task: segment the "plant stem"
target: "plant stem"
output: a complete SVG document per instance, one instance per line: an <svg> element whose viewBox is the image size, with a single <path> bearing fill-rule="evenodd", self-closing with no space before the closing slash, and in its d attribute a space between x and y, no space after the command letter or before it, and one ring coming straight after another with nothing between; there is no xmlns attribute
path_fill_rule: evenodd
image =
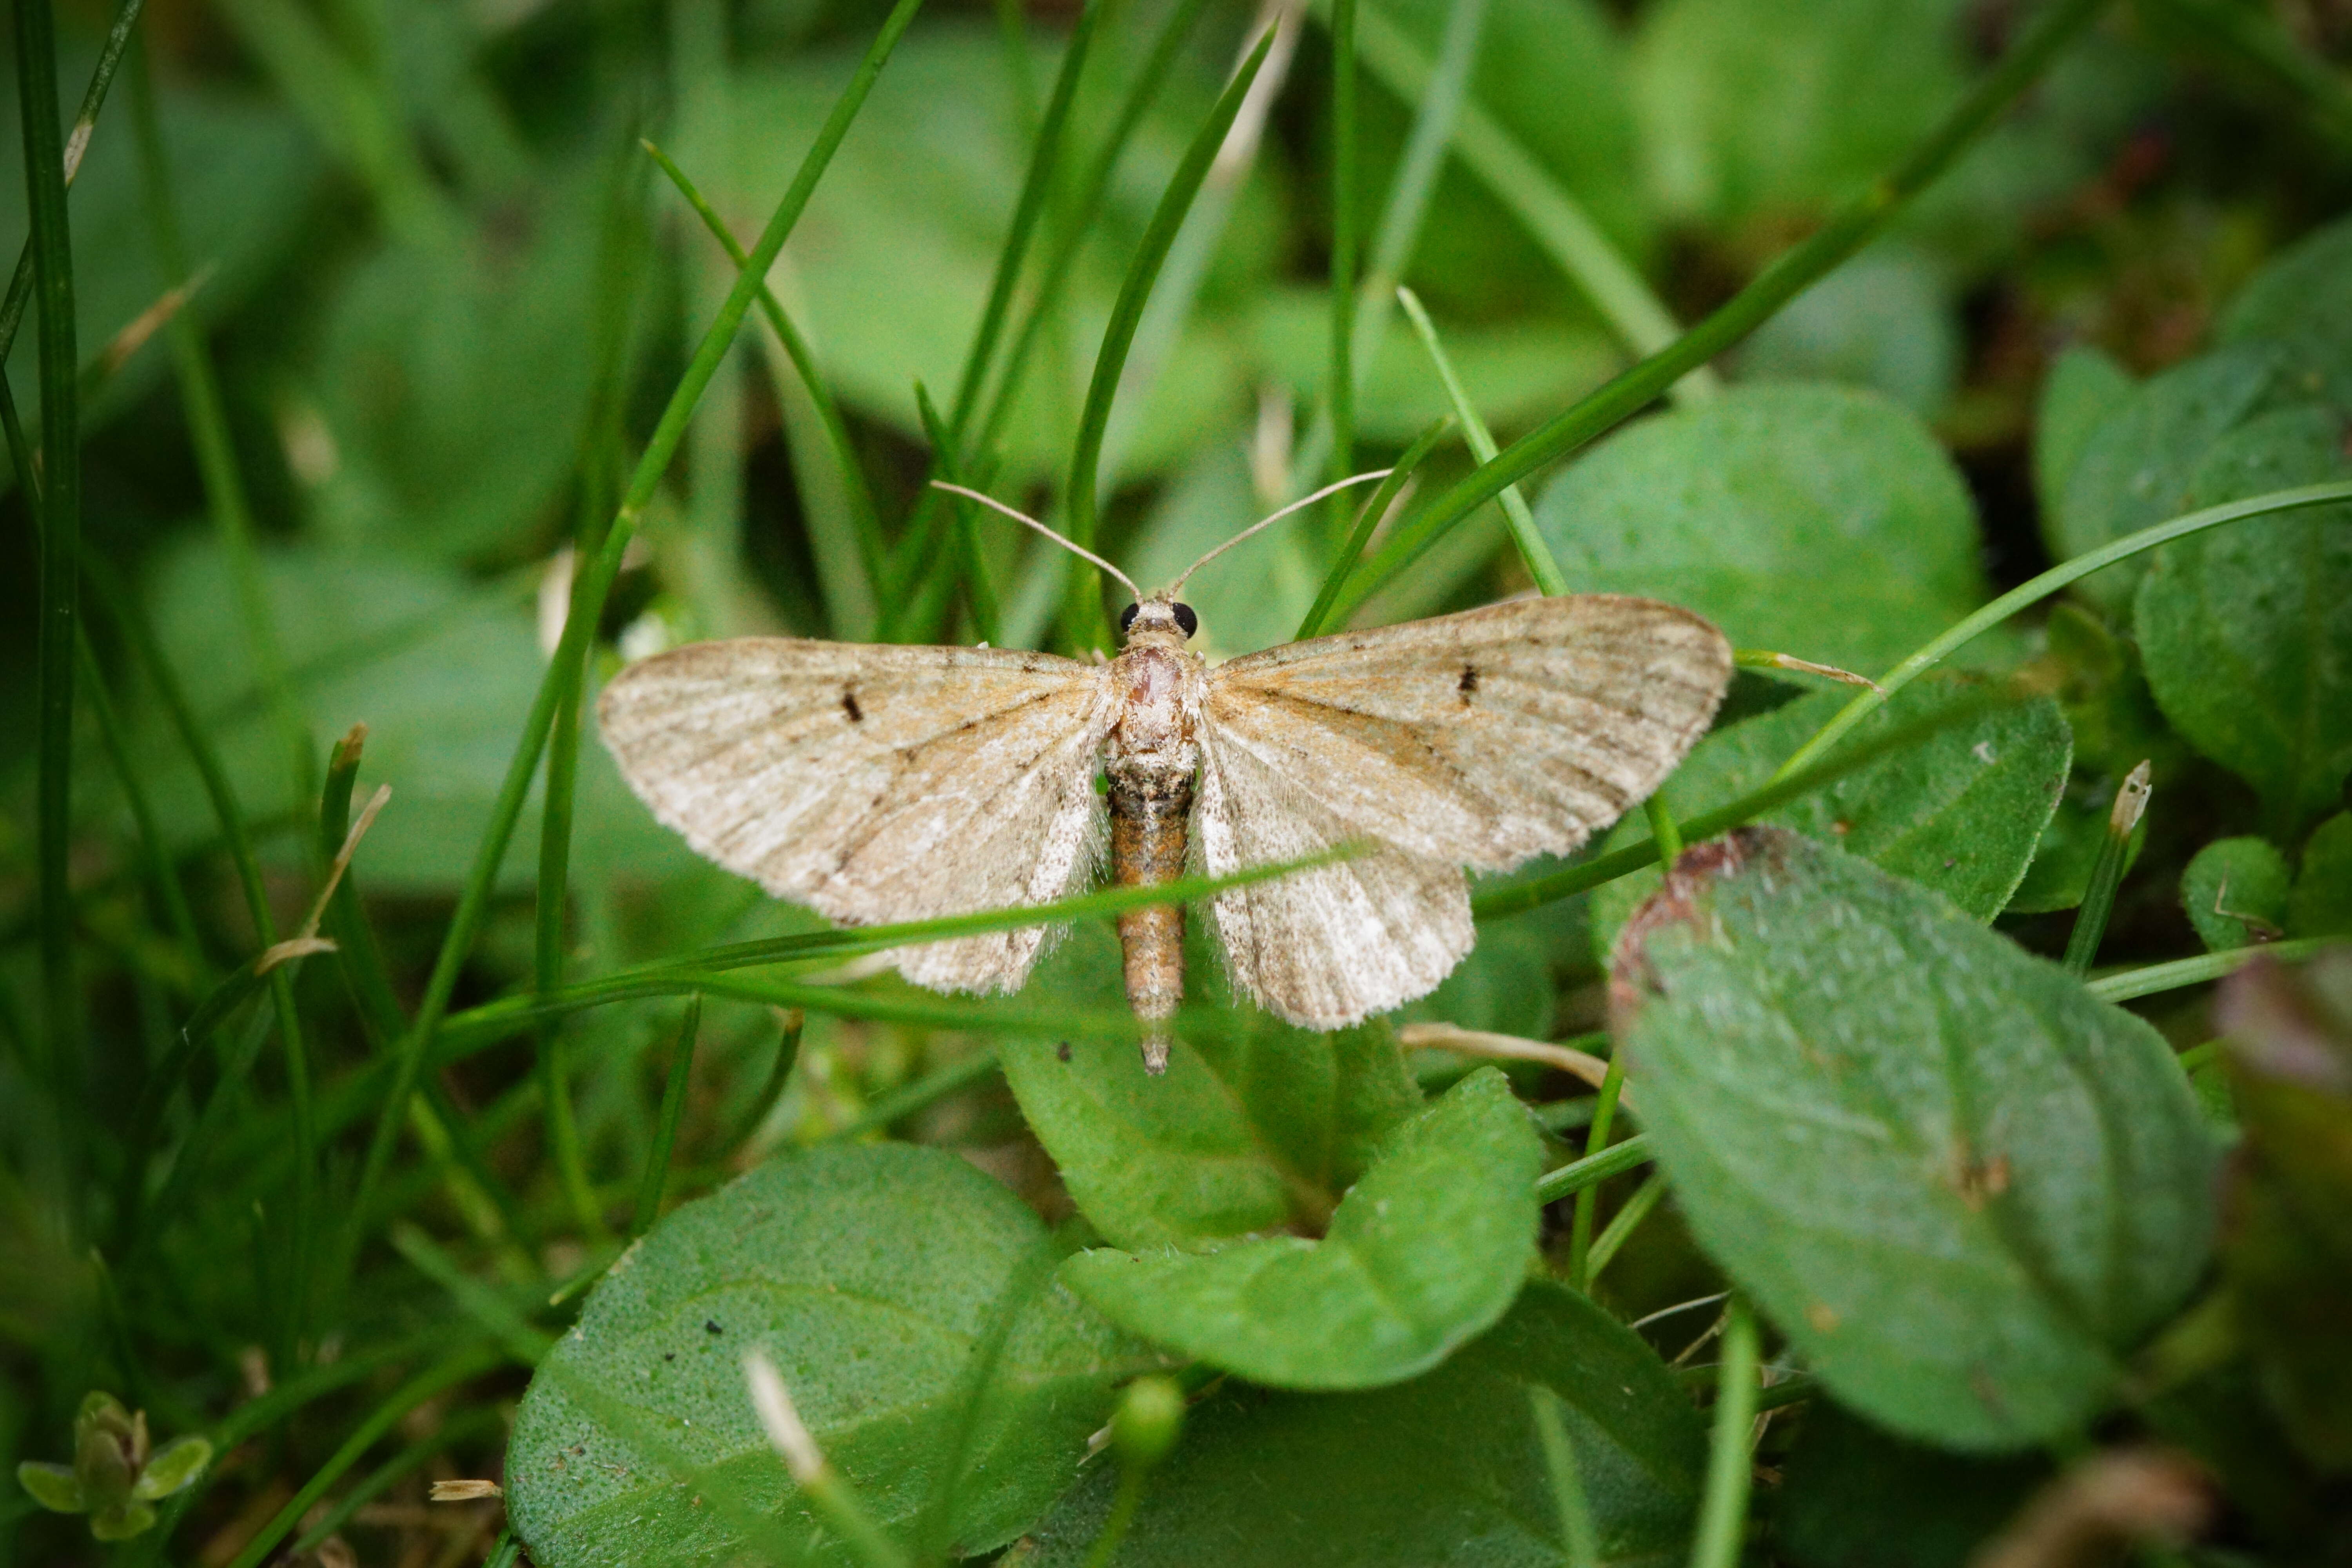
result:
<svg viewBox="0 0 2352 1568"><path fill-rule="evenodd" d="M1577 1194L1572 1217L1568 1272L1570 1287L1580 1291L1589 1291L1590 1275L1589 1257L1601 1185L1597 1181L1581 1188ZM1609 1146L1614 1111L1623 1086L1622 1052L1612 1050L1599 1090L1585 1145L1588 1160L1603 1153Z"/></svg>
<svg viewBox="0 0 2352 1568"><path fill-rule="evenodd" d="M1860 693L1780 766L1775 780L1795 773L1913 680L1961 647L2014 614L2108 565L2186 536L2248 518L2352 499L2352 482L2338 482L2272 492L2195 511L2145 529L2054 566L1979 608L1898 664L1871 689Z"/></svg>
<svg viewBox="0 0 2352 1568"><path fill-rule="evenodd" d="M840 469L844 493L856 532L862 563L875 593L884 592L887 551L882 539L878 510L837 401L809 344L762 277L756 297L762 314L778 338L810 397ZM647 139L641 143L739 268L748 266L749 257L722 219L684 172L661 148Z"/></svg>
<svg viewBox="0 0 2352 1568"><path fill-rule="evenodd" d="M2256 961L2282 963L2300 963L2310 958L2341 938L2314 937L2267 943L2143 966L2087 981L2085 988L2101 1000L2117 1003L2220 979Z"/></svg>
<svg viewBox="0 0 2352 1568"><path fill-rule="evenodd" d="M1330 32L1333 64L1330 120L1331 249L1329 270L1329 367L1327 395L1332 431L1328 477L1333 483L1352 474L1355 451L1355 372L1353 363L1356 289L1358 285L1357 91L1356 37L1359 0L1332 0ZM1334 535L1348 514L1346 500L1335 496L1331 504Z"/></svg>
<svg viewBox="0 0 2352 1568"><path fill-rule="evenodd" d="M1683 853L1684 843L1679 826L1661 794L1654 792L1644 801L1644 812L1652 828L1653 840L1657 847L1661 864L1671 866Z"/></svg>
<svg viewBox="0 0 2352 1568"><path fill-rule="evenodd" d="M1654 1172L1622 1206L1592 1245L1587 1258L1586 1271L1587 1287L1599 1275L1666 1194L1663 1175Z"/></svg>
<svg viewBox="0 0 2352 1568"><path fill-rule="evenodd" d="M256 524L229 430L225 399L201 329L190 309L174 310L165 326L182 403L209 510L235 585L249 658L263 689L298 808L318 796L314 742L288 680L286 659L255 546ZM133 61L131 79L131 107L152 244L166 289L185 290L193 284L158 120L147 56L143 47Z"/></svg>
<svg viewBox="0 0 2352 1568"><path fill-rule="evenodd" d="M44 1020L37 1070L46 1077L68 1124L80 1121L80 1003L74 975L70 877L72 729L79 610L81 493L74 287L57 87L54 26L50 0L16 0L15 40L36 293L38 300L43 479L38 590L37 832Z"/></svg>
<svg viewBox="0 0 2352 1568"><path fill-rule="evenodd" d="M1066 490L1069 536L1089 550L1097 543L1098 512L1097 477L1112 404L1152 285L1277 33L1270 26L1229 82L1194 138L1166 189L1129 266L1108 321L1089 386ZM1073 556L1064 636L1073 647L1103 648L1110 637L1102 609L1099 570Z"/></svg>
<svg viewBox="0 0 2352 1568"><path fill-rule="evenodd" d="M1654 354L1673 342L1681 330L1671 313L1580 203L1511 132L1466 93L1466 81L1451 136L1452 148L1464 165L1518 219L1523 229L1587 297L1623 343L1637 354ZM1439 71L1397 24L1374 12L1365 19L1365 54L1374 69L1407 101L1418 101ZM1720 390L1713 372L1702 366L1688 372L1666 389L1678 402L1701 401Z"/></svg>
<svg viewBox="0 0 2352 1568"><path fill-rule="evenodd" d="M2107 0L2061 0L2038 16L2025 36L1899 165L1843 207L1809 238L1770 264L1739 293L1659 353L1650 355L1465 477L1399 527L1387 546L1358 573L1342 598L1342 615L1353 610L1502 489L1528 476L1596 438L1644 407L1689 371L1706 363L1883 231L1900 209L1927 184L2049 66L2063 47L2102 11Z"/></svg>
<svg viewBox="0 0 2352 1568"><path fill-rule="evenodd" d="M1745 1297L1735 1291L1730 1297L1718 1367L1708 1467L1690 1560L1691 1568L1736 1568L1746 1532L1747 1507L1752 1477L1751 1446L1758 1393L1759 1350L1757 1324Z"/></svg>
<svg viewBox="0 0 2352 1568"><path fill-rule="evenodd" d="M489 896L562 695L567 660L582 659L638 520L649 505L689 423L693 410L724 359L756 291L799 218L819 179L923 0L898 0L873 45L840 96L711 323L659 419L604 539L577 585L555 659L541 685L410 1029L401 1045L394 1089L379 1114L350 1207L362 1215L391 1157L402 1118L484 915ZM355 1230L347 1240L344 1273L355 1259L361 1237Z"/></svg>
<svg viewBox="0 0 2352 1568"><path fill-rule="evenodd" d="M2065 950L2063 963L2070 973L2081 977L2088 973L2103 937L2126 866L2132 842L2149 799L2151 762L2144 761L2132 770L2117 791L2089 881Z"/></svg>
<svg viewBox="0 0 2352 1568"><path fill-rule="evenodd" d="M1423 303L1410 288L1399 286L1396 296L1434 365L1472 452L1481 463L1493 461L1498 447L1446 353ZM1549 597L1568 594L1569 584L1549 546L1538 530L1529 509L1517 485L1504 488L1498 496L1515 543L1539 592Z"/></svg>
<svg viewBox="0 0 2352 1568"><path fill-rule="evenodd" d="M1546 1173L1535 1184L1538 1202L1548 1204L1585 1190L1613 1176L1636 1168L1652 1158L1646 1133L1637 1135Z"/></svg>
<svg viewBox="0 0 2352 1568"><path fill-rule="evenodd" d="M645 1234L658 1214L663 1190L685 1107L700 1022L702 998L698 994L688 1000L672 1058L658 1113L656 1131L641 1181L627 1238L633 1241Z"/></svg>
<svg viewBox="0 0 2352 1568"><path fill-rule="evenodd" d="M1454 426L1454 420L1448 415L1430 423L1414 440L1360 510L1353 529L1342 543L1315 602L1301 623L1294 640L1307 640L1329 629L1332 610L1342 584L1381 521L1417 470Z"/></svg>

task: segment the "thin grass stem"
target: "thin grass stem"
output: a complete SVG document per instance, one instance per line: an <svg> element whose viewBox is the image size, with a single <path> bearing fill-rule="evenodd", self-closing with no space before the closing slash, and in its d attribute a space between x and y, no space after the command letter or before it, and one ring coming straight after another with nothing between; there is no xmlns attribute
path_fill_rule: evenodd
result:
<svg viewBox="0 0 2352 1568"><path fill-rule="evenodd" d="M776 336L808 394L840 470L844 495L856 532L861 564L874 594L885 593L887 547L882 536L877 507L838 402L813 351L763 277L756 297L761 314ZM750 258L725 222L685 173L655 142L642 139L641 143L739 269L747 266Z"/></svg>
<svg viewBox="0 0 2352 1568"><path fill-rule="evenodd" d="M1737 1568L1745 1537L1752 1470L1751 1448L1758 1395L1759 1337L1755 1317L1745 1298L1735 1290L1728 1302L1717 1378L1708 1464L1690 1560L1691 1568Z"/></svg>
<svg viewBox="0 0 2352 1568"><path fill-rule="evenodd" d="M1000 607L986 565L976 518L969 500L956 500L952 513L969 618L977 640L990 647L1002 646L1003 635ZM954 435L920 381L914 385L919 415L932 449L932 465L940 480L951 485L966 485Z"/></svg>
<svg viewBox="0 0 2352 1568"><path fill-rule="evenodd" d="M1435 368L1473 453L1481 464L1494 460L1498 447L1445 351L1423 304L1411 289L1400 286L1395 294ZM1498 497L1515 543L1540 593L1549 597L1568 594L1569 584L1540 533L1518 486L1506 486Z"/></svg>
<svg viewBox="0 0 2352 1568"><path fill-rule="evenodd" d="M1809 764L1858 722L1950 654L2014 614L2105 567L2181 538L2244 519L2352 499L2352 482L2336 482L2272 492L2188 513L2142 530L2056 565L1982 606L1898 664L1871 689L1859 694L1782 763L1778 776L1789 774Z"/></svg>
<svg viewBox="0 0 2352 1568"><path fill-rule="evenodd" d="M306 804L318 795L314 742L289 681L283 647L255 544L257 527L228 426L225 399L200 326L189 309L173 310L164 329L207 506L235 587L247 653L264 692L294 802ZM172 186L169 162L158 121L149 63L143 47L132 62L129 87L150 236L165 289L182 290L194 287Z"/></svg>
<svg viewBox="0 0 2352 1568"><path fill-rule="evenodd" d="M688 1000L673 1053L657 1116L656 1133L648 1154L627 1236L633 1241L645 1234L658 1215L667 1177L687 1100L701 1016L701 998L698 994Z"/></svg>
<svg viewBox="0 0 2352 1568"><path fill-rule="evenodd" d="M1644 803L1645 816L1652 828L1653 841L1657 845L1661 864L1671 866L1683 853L1684 843L1679 826L1660 793L1654 793Z"/></svg>
<svg viewBox="0 0 2352 1568"><path fill-rule="evenodd" d="M44 1006L38 1069L56 1096L68 1131L81 1121L79 996L75 976L70 878L72 749L81 541L80 437L73 272L57 85L54 26L50 0L17 0L15 37L37 323L42 446L41 543L37 593L37 862ZM68 1132L68 1184L78 1189L70 1147L79 1142Z"/></svg>
<svg viewBox="0 0 2352 1568"><path fill-rule="evenodd" d="M1170 181L1127 272L1106 329L1090 383L1065 493L1070 538L1090 550L1097 542L1098 513L1097 479L1112 405L1154 281L1275 40L1277 29L1268 26L1225 87ZM1092 567L1077 561L1070 566L1064 637L1072 647L1104 648L1110 638L1098 580Z"/></svg>
<svg viewBox="0 0 2352 1568"><path fill-rule="evenodd" d="M1547 1204L1584 1191L1616 1175L1639 1167L1652 1158L1647 1134L1638 1134L1546 1173L1535 1184L1538 1202Z"/></svg>
<svg viewBox="0 0 2352 1568"><path fill-rule="evenodd" d="M1663 1175L1653 1173L1624 1203L1592 1244L1586 1259L1587 1289L1663 1198L1666 1191Z"/></svg>
<svg viewBox="0 0 2352 1568"><path fill-rule="evenodd" d="M401 1044L393 1092L380 1111L354 1192L352 1213L365 1213L367 1198L389 1163L403 1115L476 936L564 689L566 664L583 658L637 521L651 501L688 428L695 406L724 360L753 297L922 0L898 0L837 100L786 192L751 250L664 410L598 551L583 570L554 660L540 686L409 1032ZM355 1232L347 1239L344 1275L355 1259L361 1237Z"/></svg>
<svg viewBox="0 0 2352 1568"><path fill-rule="evenodd" d="M1329 629L1333 606L1347 576L1381 522L1422 465L1454 427L1454 417L1444 415L1423 429L1360 510L1352 530L1342 542L1315 601L1302 621L1295 640L1307 640Z"/></svg>
<svg viewBox="0 0 2352 1568"><path fill-rule="evenodd" d="M1001 437L1046 322L1055 317L1076 268L1076 255L1089 234L1089 220L1101 213L1119 162L1135 132L1157 97L1206 4L1206 0L1178 0L1124 97L1110 129L1101 142L1070 205L1075 220L1062 224L1056 240L987 402L975 450L991 449Z"/></svg>
<svg viewBox="0 0 2352 1568"><path fill-rule="evenodd" d="M2096 956L2129 857L2130 849L2149 799L2151 762L2144 761L2130 773L2117 790L2085 893L2078 910L2063 961L2066 970L2078 976L2087 975Z"/></svg>
<svg viewBox="0 0 2352 1568"><path fill-rule="evenodd" d="M1357 32L1359 0L1332 0L1330 21L1332 71L1330 120L1331 246L1329 270L1329 366L1326 398L1332 430L1328 478L1335 481L1354 471L1356 375L1353 351L1359 264L1357 166ZM1332 534L1338 534L1347 515L1345 502L1334 500Z"/></svg>
<svg viewBox="0 0 2352 1568"><path fill-rule="evenodd" d="M751 1104L742 1113L722 1145L726 1157L736 1157L748 1146L781 1099L798 1060L805 1026L805 1012L798 1008L786 1010L777 1046L767 1078Z"/></svg>
<svg viewBox="0 0 2352 1568"><path fill-rule="evenodd" d="M299 1560L338 1531L361 1509L393 1484L436 1455L459 1443L500 1433L503 1425L499 1413L493 1407L457 1412L410 1443L341 1496L317 1521L308 1527L286 1553L289 1559Z"/></svg>
<svg viewBox="0 0 2352 1568"><path fill-rule="evenodd" d="M1520 481L1591 441L1643 408L1691 370L1706 364L1885 229L1897 213L1933 180L2046 69L2063 47L2105 8L2107 0L2061 0L2035 18L2022 37L1902 163L1840 209L1815 234L1771 263L1735 297L1660 352L1645 358L1455 483L1398 528L1386 546L1354 575L1341 600L1341 614L1350 613L1506 486Z"/></svg>
<svg viewBox="0 0 2352 1568"><path fill-rule="evenodd" d="M404 1384L373 1409L336 1450L230 1562L227 1568L258 1568L316 1501L409 1412L448 1389L495 1368L509 1358L501 1351L475 1347L457 1352Z"/></svg>
<svg viewBox="0 0 2352 1568"><path fill-rule="evenodd" d="M2095 996L2113 1004L2218 980L2255 962L2291 963L2306 961L2332 944L2341 945L2342 937L2315 937L2291 940L2214 952L2121 971L2087 981L2084 987Z"/></svg>
<svg viewBox="0 0 2352 1568"><path fill-rule="evenodd" d="M1568 1279L1571 1288L1583 1293L1590 1289L1590 1253L1596 1218L1600 1184L1594 1182L1577 1192L1571 1222ZM1606 1071L1599 1087L1585 1146L1588 1160L1605 1152L1609 1146L1616 1107L1624 1087L1622 1052L1612 1050L1608 1059Z"/></svg>
<svg viewBox="0 0 2352 1568"><path fill-rule="evenodd" d="M1514 134L1467 93L1465 78L1452 134L1452 149L1465 166L1517 218L1523 228L1570 280L1588 298L1621 341L1637 355L1654 354L1674 342L1682 330L1672 314L1579 201ZM1364 19L1364 46L1366 61L1405 101L1419 101L1437 75L1437 68L1401 27L1375 11ZM1667 390L1679 402L1702 401L1720 390L1713 372L1702 366L1686 373Z"/></svg>

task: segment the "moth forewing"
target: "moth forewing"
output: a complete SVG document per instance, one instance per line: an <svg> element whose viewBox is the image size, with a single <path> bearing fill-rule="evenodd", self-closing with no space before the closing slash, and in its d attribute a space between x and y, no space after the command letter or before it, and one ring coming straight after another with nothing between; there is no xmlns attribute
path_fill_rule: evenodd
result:
<svg viewBox="0 0 2352 1568"><path fill-rule="evenodd" d="M1002 650L847 645L789 638L746 638L685 647L629 666L606 689L598 705L601 731L626 781L659 818L710 859L845 924L894 923L1059 899L1090 880L1104 840L1103 809L1092 784L1112 711L1106 669L1045 654ZM889 956L908 979L938 990L979 992L1015 989L1025 977L1048 933L1036 928L901 949Z"/></svg>

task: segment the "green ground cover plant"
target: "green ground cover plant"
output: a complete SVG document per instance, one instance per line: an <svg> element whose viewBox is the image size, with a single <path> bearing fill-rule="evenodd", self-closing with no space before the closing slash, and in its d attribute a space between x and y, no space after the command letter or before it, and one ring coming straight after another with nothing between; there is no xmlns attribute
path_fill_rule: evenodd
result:
<svg viewBox="0 0 2352 1568"><path fill-rule="evenodd" d="M2328 1564L2352 1550L2352 18L2284 0L16 0L0 421L0 1564L1255 1564L1911 1568ZM1034 924L1035 909L838 930L697 858L632 797L596 740L594 694L627 660L737 634L1107 650L1118 608L1095 571L932 479L1018 501L1152 586L1260 514L1379 468L1191 581L1212 657L1543 592L1650 594L1720 625L1740 668L1715 726L1654 799L1580 853L1474 883L1478 946L1433 994L1347 1031L1293 1028L1234 996L1197 918L1170 1071L1143 1074L1111 921L1294 867L1064 900L1070 933L1011 997L937 996L880 966L894 947Z"/></svg>

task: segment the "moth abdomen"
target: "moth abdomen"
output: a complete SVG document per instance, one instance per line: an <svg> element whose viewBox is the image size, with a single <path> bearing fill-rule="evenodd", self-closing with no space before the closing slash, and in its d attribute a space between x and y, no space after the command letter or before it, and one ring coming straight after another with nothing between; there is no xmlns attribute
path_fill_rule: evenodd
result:
<svg viewBox="0 0 2352 1568"><path fill-rule="evenodd" d="M1119 887L1162 886L1183 876L1187 855L1187 828L1194 790L1192 771L1114 763L1108 771L1113 878ZM1125 987L1132 1008L1147 1027L1142 1049L1148 1071L1164 1072L1171 1045L1170 1024L1183 996L1185 912L1179 903L1125 911L1116 922L1123 952Z"/></svg>

